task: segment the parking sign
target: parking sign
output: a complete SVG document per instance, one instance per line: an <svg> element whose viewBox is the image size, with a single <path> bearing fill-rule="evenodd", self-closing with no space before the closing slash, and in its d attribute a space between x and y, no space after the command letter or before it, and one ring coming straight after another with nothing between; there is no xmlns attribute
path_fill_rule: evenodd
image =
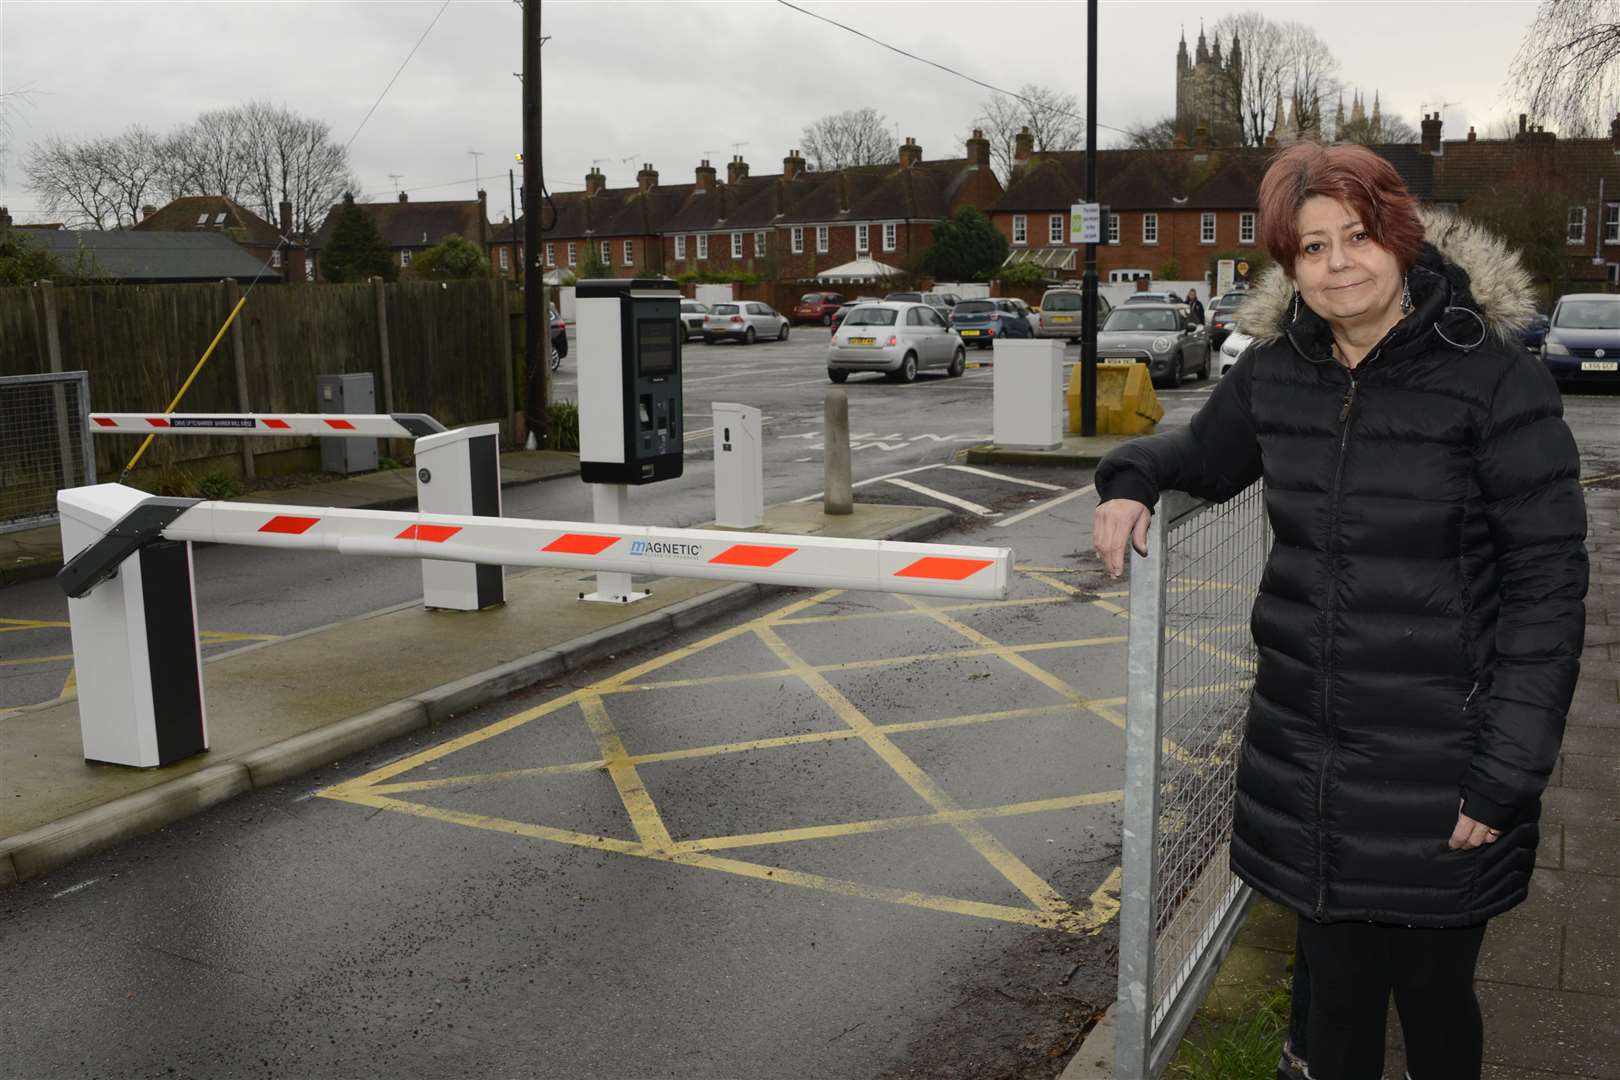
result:
<svg viewBox="0 0 1620 1080"><path fill-rule="evenodd" d="M1100 204L1094 203L1071 204L1070 225L1070 240L1077 243L1096 244L1102 242Z"/></svg>

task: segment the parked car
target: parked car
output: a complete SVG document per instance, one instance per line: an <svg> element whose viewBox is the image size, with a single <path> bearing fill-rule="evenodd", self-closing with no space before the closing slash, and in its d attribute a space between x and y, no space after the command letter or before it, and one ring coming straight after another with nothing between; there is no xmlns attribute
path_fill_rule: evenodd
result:
<svg viewBox="0 0 1620 1080"><path fill-rule="evenodd" d="M962 298L956 294L947 292L939 294L941 299L947 307L953 309L960 302Z"/></svg>
<svg viewBox="0 0 1620 1080"><path fill-rule="evenodd" d="M833 383L844 383L852 372L875 371L902 382L914 382L920 369L943 368L950 377L959 377L965 369L965 350L959 338L949 328L944 317L930 305L918 302L887 301L858 305L848 313L829 346L828 375Z"/></svg>
<svg viewBox="0 0 1620 1080"><path fill-rule="evenodd" d="M566 331L566 324L554 306L548 305L550 329L550 335L553 352L551 367L555 371L560 365L560 361L567 356L568 346Z"/></svg>
<svg viewBox="0 0 1620 1080"><path fill-rule="evenodd" d="M1041 299L1038 318L1035 327L1036 336L1043 338L1065 338L1072 342L1079 342L1083 319L1083 290L1061 287L1046 290ZM1097 297L1099 327L1113 309L1108 300L1099 293Z"/></svg>
<svg viewBox="0 0 1620 1080"><path fill-rule="evenodd" d="M682 300L681 305L681 319L685 333L684 338L688 340L695 336L702 336L704 330L705 318L709 312L709 306L694 300Z"/></svg>
<svg viewBox="0 0 1620 1080"><path fill-rule="evenodd" d="M843 319L855 306L864 303L882 302L880 297L863 296L843 303L834 313L832 317L831 326L834 332L841 323Z"/></svg>
<svg viewBox="0 0 1620 1080"><path fill-rule="evenodd" d="M1230 368L1234 366L1243 353L1253 342L1252 336L1237 330L1231 330L1219 347L1218 375L1224 376Z"/></svg>
<svg viewBox="0 0 1620 1080"><path fill-rule="evenodd" d="M1248 294L1242 291L1231 291L1224 294L1210 304L1207 314L1209 336L1211 347L1219 348L1227 336L1235 330L1235 310Z"/></svg>
<svg viewBox="0 0 1620 1080"><path fill-rule="evenodd" d="M1122 303L1127 304L1143 303L1156 304L1172 303L1177 304L1182 303L1182 297L1171 290L1170 292L1135 292Z"/></svg>
<svg viewBox="0 0 1620 1080"><path fill-rule="evenodd" d="M1553 310L1542 350L1542 358L1551 374L1561 382L1580 381L1620 385L1620 295L1598 294L1570 294L1560 298Z"/></svg>
<svg viewBox="0 0 1620 1080"><path fill-rule="evenodd" d="M1128 303L1115 309L1106 319L1098 336L1098 359L1146 363L1155 386L1179 387L1185 373L1196 372L1200 378L1208 378L1212 369L1208 336L1204 327L1191 318L1190 309L1183 305Z"/></svg>
<svg viewBox="0 0 1620 1080"><path fill-rule="evenodd" d="M886 295L884 301L903 302L919 302L927 304L937 310L943 315L948 315L949 309L941 294L929 292L897 292Z"/></svg>
<svg viewBox="0 0 1620 1080"><path fill-rule="evenodd" d="M789 335L789 320L778 313L768 305L757 301L733 301L714 304L705 319L702 338L707 345L722 339L737 340L751 345L758 339L785 341Z"/></svg>
<svg viewBox="0 0 1620 1080"><path fill-rule="evenodd" d="M1543 346L1550 323L1549 317L1540 313L1535 313L1529 323L1520 330L1520 340L1529 351L1539 354Z"/></svg>
<svg viewBox="0 0 1620 1080"><path fill-rule="evenodd" d="M811 292L803 295L792 311L792 320L802 323L819 323L830 326L835 312L846 302L841 294L830 292Z"/></svg>
<svg viewBox="0 0 1620 1080"><path fill-rule="evenodd" d="M980 349L990 348L996 338L1031 338L1036 335L1032 320L1009 298L963 299L952 309L947 321L950 328L966 344L973 344Z"/></svg>

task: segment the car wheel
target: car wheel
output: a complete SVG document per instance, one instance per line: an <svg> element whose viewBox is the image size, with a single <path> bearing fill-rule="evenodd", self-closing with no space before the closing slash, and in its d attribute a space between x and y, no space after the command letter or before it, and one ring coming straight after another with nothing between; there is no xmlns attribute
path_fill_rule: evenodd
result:
<svg viewBox="0 0 1620 1080"><path fill-rule="evenodd" d="M756 334L754 328L751 326L746 329L743 340L746 345L753 345L756 340Z"/></svg>
<svg viewBox="0 0 1620 1080"><path fill-rule="evenodd" d="M951 362L947 370L948 375L953 378L962 376L965 370L966 359L965 356L965 349L959 346L955 351Z"/></svg>
<svg viewBox="0 0 1620 1080"><path fill-rule="evenodd" d="M916 354L908 352L903 359L901 366L897 374L899 381L906 383L912 383L916 381L918 367Z"/></svg>
<svg viewBox="0 0 1620 1080"><path fill-rule="evenodd" d="M777 341L787 341L789 336L789 325L787 321L783 320L780 326Z"/></svg>
<svg viewBox="0 0 1620 1080"><path fill-rule="evenodd" d="M835 369L828 369L828 375L831 381L835 384L844 384L847 380L849 372Z"/></svg>
<svg viewBox="0 0 1620 1080"><path fill-rule="evenodd" d="M1166 389L1175 389L1181 387L1183 378L1182 365L1182 357L1178 354L1173 361L1165 379Z"/></svg>
<svg viewBox="0 0 1620 1080"><path fill-rule="evenodd" d="M831 327L832 323L832 313L823 314L822 320L821 318L822 325Z"/></svg>
<svg viewBox="0 0 1620 1080"><path fill-rule="evenodd" d="M1212 360L1210 354L1206 350L1205 360L1197 375L1198 381L1207 381L1211 375Z"/></svg>

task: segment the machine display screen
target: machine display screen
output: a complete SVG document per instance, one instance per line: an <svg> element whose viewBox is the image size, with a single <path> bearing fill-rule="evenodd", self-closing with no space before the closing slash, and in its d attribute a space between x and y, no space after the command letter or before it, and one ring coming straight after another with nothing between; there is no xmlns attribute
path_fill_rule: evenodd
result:
<svg viewBox="0 0 1620 1080"><path fill-rule="evenodd" d="M677 344L676 339L677 321L672 320L644 320L638 322L639 370L643 376L652 376L673 374L675 370Z"/></svg>

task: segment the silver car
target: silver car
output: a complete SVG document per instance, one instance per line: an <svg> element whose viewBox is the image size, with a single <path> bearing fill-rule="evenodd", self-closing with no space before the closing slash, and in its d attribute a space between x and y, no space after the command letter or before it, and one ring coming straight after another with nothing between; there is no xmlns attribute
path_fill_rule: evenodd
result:
<svg viewBox="0 0 1620 1080"><path fill-rule="evenodd" d="M852 372L882 372L892 380L914 382L920 369L941 368L951 377L962 376L966 361L965 348L938 311L926 303L896 301L860 304L849 311L834 334L829 350L828 373L833 383L844 383Z"/></svg>
<svg viewBox="0 0 1620 1080"><path fill-rule="evenodd" d="M1038 318L1035 323L1035 335L1040 338L1061 338L1073 342L1079 342L1083 325L1083 289L1055 288L1046 290L1041 299ZM1113 309L1107 298L1098 293L1096 299L1099 327Z"/></svg>
<svg viewBox="0 0 1620 1080"><path fill-rule="evenodd" d="M1098 335L1097 352L1099 359L1146 363L1154 384L1174 388L1180 385L1184 374L1196 372L1200 378L1208 378L1211 372L1209 340L1205 327L1192 319L1189 308L1184 305L1128 303L1114 309L1105 320Z"/></svg>
<svg viewBox="0 0 1620 1080"><path fill-rule="evenodd" d="M739 300L713 304L705 317L702 331L704 343L711 344L722 339L730 339L752 344L759 339L786 341L789 335L789 321L764 302Z"/></svg>
<svg viewBox="0 0 1620 1080"><path fill-rule="evenodd" d="M681 311L680 318L683 326L685 339L689 341L692 336L700 336L704 333L706 316L709 312L709 308L706 304L693 300L683 300L680 305Z"/></svg>

